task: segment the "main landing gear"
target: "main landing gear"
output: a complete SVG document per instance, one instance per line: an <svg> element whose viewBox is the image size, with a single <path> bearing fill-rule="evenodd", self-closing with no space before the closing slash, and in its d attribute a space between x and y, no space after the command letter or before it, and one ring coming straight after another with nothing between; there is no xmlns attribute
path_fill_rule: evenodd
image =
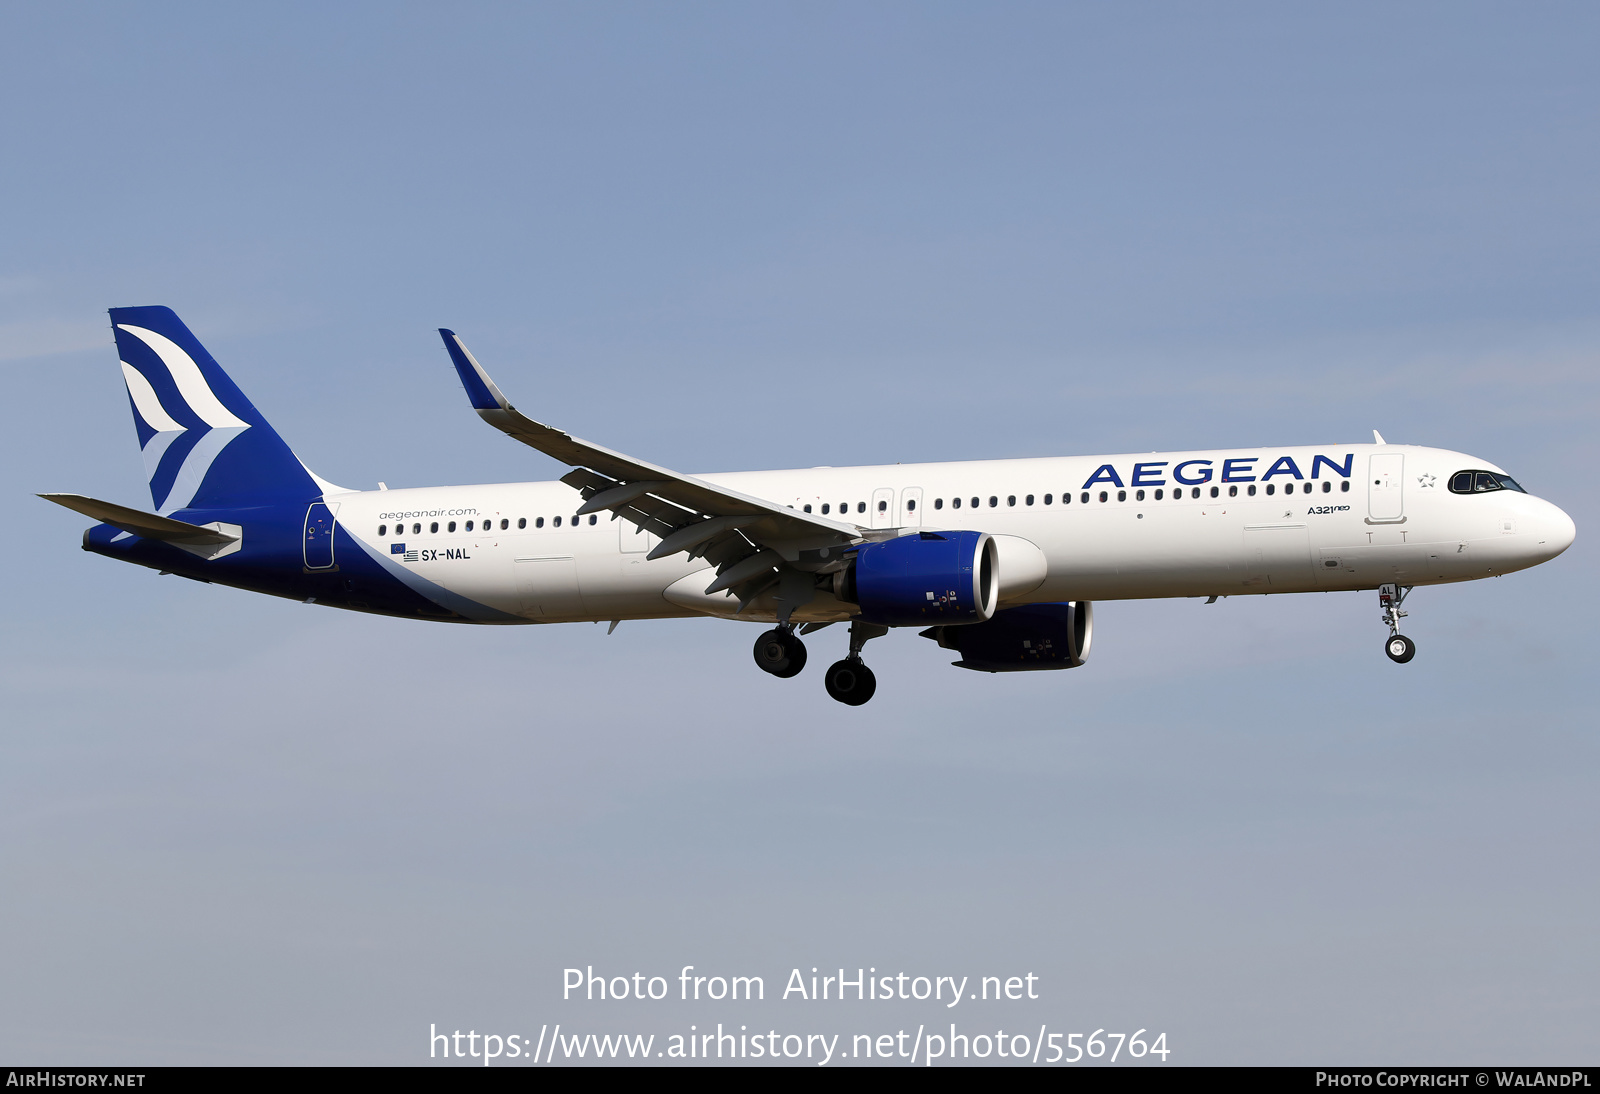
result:
<svg viewBox="0 0 1600 1094"><path fill-rule="evenodd" d="M753 655L756 663L762 670L780 678L791 678L803 671L807 658L806 647L794 633L792 625L783 624L759 636L754 646Z"/></svg>
<svg viewBox="0 0 1600 1094"><path fill-rule="evenodd" d="M824 682L828 694L837 701L854 706L865 704L873 697L876 687L875 675L862 661L861 652L866 642L887 633L888 627L856 621L851 624L849 651L846 658L831 665L825 673ZM807 651L791 624L784 623L762 634L753 647L753 659L763 671L780 678L790 678L799 674L806 664Z"/></svg>
<svg viewBox="0 0 1600 1094"><path fill-rule="evenodd" d="M861 651L867 641L887 633L887 627L857 621L851 624L849 653L846 658L831 665L825 674L824 683L829 696L846 705L859 706L865 704L873 697L876 687L875 675L861 660Z"/></svg>
<svg viewBox="0 0 1600 1094"><path fill-rule="evenodd" d="M1385 652L1392 661L1402 664L1409 662L1415 656L1416 646L1413 640L1399 633L1399 619L1409 614L1400 607L1413 588L1394 585L1381 585L1379 591L1383 622L1389 627L1390 635L1385 644Z"/></svg>

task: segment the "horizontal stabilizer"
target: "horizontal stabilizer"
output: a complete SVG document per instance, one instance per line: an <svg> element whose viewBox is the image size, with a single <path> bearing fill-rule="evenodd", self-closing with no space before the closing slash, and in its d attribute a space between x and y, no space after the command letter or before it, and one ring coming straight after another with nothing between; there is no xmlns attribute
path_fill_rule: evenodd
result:
<svg viewBox="0 0 1600 1094"><path fill-rule="evenodd" d="M240 536L76 494L58 493L37 496L138 536L188 546L220 546L238 542Z"/></svg>

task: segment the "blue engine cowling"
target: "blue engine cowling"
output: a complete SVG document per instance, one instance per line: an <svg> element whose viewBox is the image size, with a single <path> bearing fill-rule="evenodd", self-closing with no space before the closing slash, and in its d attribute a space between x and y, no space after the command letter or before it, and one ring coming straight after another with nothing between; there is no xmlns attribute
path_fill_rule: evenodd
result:
<svg viewBox="0 0 1600 1094"><path fill-rule="evenodd" d="M920 633L937 641L941 647L960 651L963 660L952 663L959 667L990 672L1066 669L1082 665L1088 656L1092 637L1092 603L1084 601L1035 604L1001 610L986 622L968 626L936 626Z"/></svg>
<svg viewBox="0 0 1600 1094"><path fill-rule="evenodd" d="M890 627L931 623L978 624L994 615L998 598L997 549L989 534L972 531L921 532L861 546L850 569L841 575L841 598L860 604L862 620Z"/></svg>

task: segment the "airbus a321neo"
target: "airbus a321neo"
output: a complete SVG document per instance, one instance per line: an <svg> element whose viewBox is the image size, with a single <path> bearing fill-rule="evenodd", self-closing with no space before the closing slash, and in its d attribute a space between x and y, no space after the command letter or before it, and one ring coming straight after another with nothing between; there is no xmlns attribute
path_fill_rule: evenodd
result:
<svg viewBox="0 0 1600 1094"><path fill-rule="evenodd" d="M1089 657L1095 600L1377 590L1392 661L1411 661L1416 645L1398 629L1411 588L1503 575L1553 559L1574 541L1573 520L1484 459L1446 450L1375 443L685 475L582 440L519 413L451 330L439 331L473 408L492 427L574 468L558 481L355 491L335 486L308 470L170 308L138 307L110 311L155 513L70 494L41 495L101 522L83 533L84 550L186 577L355 611L457 623L518 624L708 616L769 624L753 648L758 668L782 679L800 674L808 655L799 635L847 622L849 651L823 675L828 695L851 706L870 700L876 685L860 654L866 641L908 626L958 655L958 667L991 672L1072 669Z"/></svg>

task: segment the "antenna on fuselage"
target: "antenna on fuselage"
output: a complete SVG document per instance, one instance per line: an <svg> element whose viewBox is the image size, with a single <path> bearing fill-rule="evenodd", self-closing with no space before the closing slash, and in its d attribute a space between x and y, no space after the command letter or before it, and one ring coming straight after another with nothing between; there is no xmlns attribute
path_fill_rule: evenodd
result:
<svg viewBox="0 0 1600 1094"><path fill-rule="evenodd" d="M1376 444L1381 445L1386 445L1387 443L1377 429L1373 429L1373 434Z"/></svg>

